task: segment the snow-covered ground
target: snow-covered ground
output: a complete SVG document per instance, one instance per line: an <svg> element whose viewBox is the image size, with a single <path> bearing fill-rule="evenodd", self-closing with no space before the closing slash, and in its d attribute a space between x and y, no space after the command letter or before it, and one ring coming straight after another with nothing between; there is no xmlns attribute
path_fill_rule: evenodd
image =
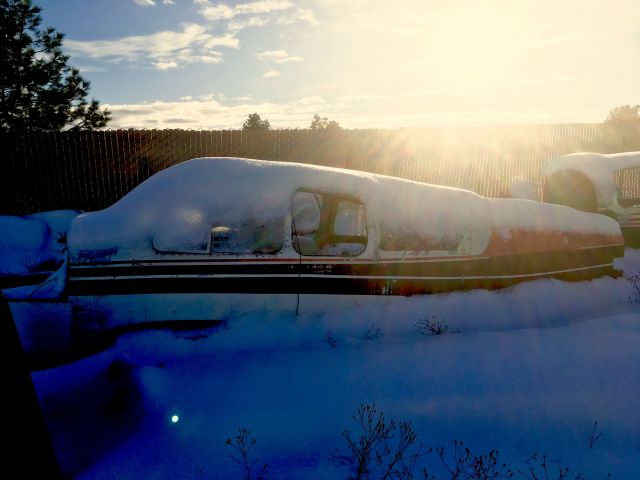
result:
<svg viewBox="0 0 640 480"><path fill-rule="evenodd" d="M525 469L527 460L533 453L548 454L555 480L559 465L570 468L570 479L580 470L589 479L636 478L640 469L640 307L640 298L629 279L604 278L573 284L552 280L530 282L497 292L479 291L409 297L374 297L356 307L329 306L322 315L283 316L273 312L257 312L208 331L188 332L157 330L126 334L108 349L74 363L32 374L63 471L77 479L195 478L208 479L244 478L224 440L236 436L239 427L248 428L257 442L249 453L258 466L268 462L271 479L346 479L350 471L328 460L336 448L346 454L343 429L359 433L352 416L361 404L374 404L388 419L409 420L425 447L445 446L450 453L456 438L479 454L498 448L501 459L515 469ZM415 330L420 318L448 323L449 331L437 336ZM640 253L627 249L624 264L627 277L640 268ZM440 474L437 455L422 456L414 473L420 479L423 464ZM597 437L590 447L589 436Z"/></svg>

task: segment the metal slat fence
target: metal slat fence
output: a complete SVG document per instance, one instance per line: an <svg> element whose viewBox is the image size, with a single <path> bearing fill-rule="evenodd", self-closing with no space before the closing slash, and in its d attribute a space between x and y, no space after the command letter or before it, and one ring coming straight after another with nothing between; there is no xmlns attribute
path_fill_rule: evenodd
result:
<svg viewBox="0 0 640 480"><path fill-rule="evenodd" d="M94 210L107 207L154 173L191 158L203 156L234 156L339 167L397 176L419 181L470 189L480 194L495 197L508 196L510 184L515 178L541 182L540 169L546 161L558 155L580 151L610 152L618 149L607 141L607 127L602 124L376 130L347 130L325 131L299 130L247 131L117 130L94 132L0 132L0 214L20 214L67 208ZM630 196L640 191L640 175L619 176L621 185Z"/></svg>

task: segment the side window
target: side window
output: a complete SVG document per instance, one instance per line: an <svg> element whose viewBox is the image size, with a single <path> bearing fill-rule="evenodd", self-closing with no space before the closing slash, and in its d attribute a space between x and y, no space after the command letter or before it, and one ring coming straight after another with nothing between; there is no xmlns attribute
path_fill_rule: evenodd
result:
<svg viewBox="0 0 640 480"><path fill-rule="evenodd" d="M339 256L357 256L365 250L367 242L366 216L364 205L356 200L342 195L302 191L297 191L292 198L292 242L297 252L304 255Z"/></svg>
<svg viewBox="0 0 640 480"><path fill-rule="evenodd" d="M444 251L456 253L463 240L462 236L438 238L406 229L388 226L382 223L380 233L380 248L384 251L411 251L415 252L428 251Z"/></svg>
<svg viewBox="0 0 640 480"><path fill-rule="evenodd" d="M282 249L284 242L284 218L275 218L273 219L257 221L254 219L249 220L232 225L217 225L213 227L211 231L212 245L212 253L225 254L245 254L249 253L258 254L267 254L274 253Z"/></svg>
<svg viewBox="0 0 640 480"><path fill-rule="evenodd" d="M361 237L366 237L366 219L363 205L352 201L343 200L339 202L337 207L334 225L334 234L339 235Z"/></svg>

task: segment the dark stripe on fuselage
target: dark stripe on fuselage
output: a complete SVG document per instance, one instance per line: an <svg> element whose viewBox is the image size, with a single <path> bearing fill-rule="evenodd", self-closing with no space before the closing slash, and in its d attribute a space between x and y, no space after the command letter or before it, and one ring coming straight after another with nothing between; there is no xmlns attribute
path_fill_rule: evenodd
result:
<svg viewBox="0 0 640 480"><path fill-rule="evenodd" d="M599 248L474 258L456 259L451 257L430 261L387 261L383 263L350 261L336 263L318 261L294 260L243 262L194 262L157 261L140 264L119 264L90 267L71 266L68 287L68 295L93 295L139 293L206 293L310 293L385 294L405 295L475 288L499 288L530 279L549 277L570 280L581 280L604 275L617 275L611 264L612 258L623 255L622 246L612 246Z"/></svg>

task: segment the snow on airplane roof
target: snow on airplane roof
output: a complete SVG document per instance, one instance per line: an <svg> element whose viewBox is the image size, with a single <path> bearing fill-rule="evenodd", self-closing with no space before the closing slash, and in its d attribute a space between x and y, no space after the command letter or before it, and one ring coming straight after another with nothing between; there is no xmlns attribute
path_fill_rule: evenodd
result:
<svg viewBox="0 0 640 480"><path fill-rule="evenodd" d="M617 198L617 190L614 176L616 171L631 168L640 167L640 152L626 152L610 154L604 154L586 152L564 155L554 158L545 164L542 169L543 176L549 177L556 172L573 170L583 173L593 182L599 205L607 205Z"/></svg>
<svg viewBox="0 0 640 480"><path fill-rule="evenodd" d="M456 236L465 231L471 232L510 228L619 234L618 224L607 217L580 212L570 208L523 200L486 198L466 190L427 184L369 173L303 164L232 158L198 158L175 165L152 176L113 205L101 211L82 214L73 221L69 238L72 256L81 251L113 249L129 251L132 257L153 251L152 244L194 245L208 242L213 224L238 226L245 220L267 221L287 216L294 192L301 188L356 197L364 203L369 224L379 222L385 226L441 238Z"/></svg>

